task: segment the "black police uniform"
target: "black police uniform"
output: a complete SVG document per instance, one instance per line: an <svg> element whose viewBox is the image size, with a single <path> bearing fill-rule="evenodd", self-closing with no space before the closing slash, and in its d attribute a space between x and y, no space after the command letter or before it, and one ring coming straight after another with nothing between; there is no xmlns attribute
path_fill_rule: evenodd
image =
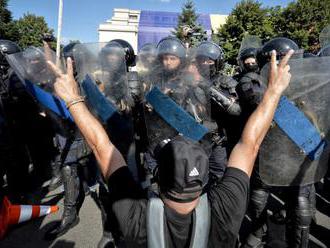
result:
<svg viewBox="0 0 330 248"><path fill-rule="evenodd" d="M39 108L32 98L27 92L24 86L17 76L10 67L5 56L18 52L20 52L20 48L13 42L6 40L0 40L0 72L1 94L1 135L0 140L1 146L0 150L1 162L1 166L5 171L7 178L7 182L9 191L8 194L13 202L22 203L25 201L20 197L30 191L36 186L42 183L42 179L45 174L44 168L48 168L45 165L49 164L54 151L52 146L50 129L47 122L39 114ZM29 165L33 163L33 171L29 174ZM27 199L31 204L31 199ZM33 175L36 177L31 180Z"/></svg>
<svg viewBox="0 0 330 248"><path fill-rule="evenodd" d="M181 41L173 37L168 37L161 40L156 47L156 53L157 55L156 62L148 69L148 73L139 78L146 89L149 90L154 86L158 86L162 90L166 87L168 88L171 98L177 102L180 106L182 102L182 95L177 85L183 83L182 78L183 69L185 65L185 60L186 52L184 46ZM162 141L174 136L178 133L155 113L151 111L147 104L146 105L141 98L139 110L139 120L135 122L136 127L142 127L145 131L139 134L139 139L137 143L137 152L144 158L136 163L143 168L144 174L142 171L140 179L142 182L151 178L154 170L158 166L155 157L154 150ZM165 54L170 54L180 58L180 64L178 68L170 71L164 69L162 62L162 56Z"/></svg>
<svg viewBox="0 0 330 248"><path fill-rule="evenodd" d="M224 66L224 54L221 48L216 44L212 42L204 41L197 47L196 52L197 67L200 73L206 80L210 80L212 86L210 87L211 97L211 114L217 125L217 129L212 137L213 144L212 151L210 158L210 174L220 178L223 174L227 165L227 158L233 147L239 139L238 133L240 108L236 91L237 82L232 78L220 73ZM211 60L215 63L213 65L203 64L204 60Z"/></svg>
<svg viewBox="0 0 330 248"><path fill-rule="evenodd" d="M118 111L111 116L107 121L104 126L108 134L111 138L111 141L123 155L127 163L130 158L135 156L132 153L132 145L134 141L133 123L134 107L132 109L133 101L130 95L131 90L136 89L137 85L132 85L133 89L129 89L127 83L128 79L126 73L129 67L134 66L135 60L134 50L128 42L120 39L116 39L111 41L101 50L100 55L102 66L102 70L111 71L107 80L110 83L104 85L104 94L110 102L117 107ZM121 235L114 219L113 213L110 207L109 207L112 200L109 196L109 191L113 190L107 186L103 179L100 179L98 201L101 213L103 232L102 237L98 244L98 248L107 247L112 247L116 243L120 242ZM120 63L117 61L115 65L111 66L106 56L116 51L116 47L125 51L125 60ZM98 83L102 84L105 82L100 82ZM130 75L131 71L127 73Z"/></svg>
<svg viewBox="0 0 330 248"><path fill-rule="evenodd" d="M48 117L52 120L56 134L54 139L58 152L53 165L54 175L52 182L54 184L59 181L59 176L63 182L64 188L64 210L60 224L47 231L45 237L48 239L54 239L66 233L71 228L79 223L79 211L83 203L85 196L85 191L88 192L88 186L92 186L96 181L96 167L94 155L74 123L62 119L51 112L47 111ZM75 43L72 43L63 49L65 59L69 57L73 58L73 51ZM62 173L59 175L59 170Z"/></svg>

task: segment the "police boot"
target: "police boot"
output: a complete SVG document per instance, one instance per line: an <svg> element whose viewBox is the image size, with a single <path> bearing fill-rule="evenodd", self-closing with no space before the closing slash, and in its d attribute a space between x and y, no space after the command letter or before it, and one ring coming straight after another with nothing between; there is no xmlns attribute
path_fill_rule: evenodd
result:
<svg viewBox="0 0 330 248"><path fill-rule="evenodd" d="M244 245L241 247L246 248L260 248L264 247L265 243L263 240L267 233L267 223L266 225L267 217L267 212L266 207L269 195L269 190L260 187L252 190L249 208L249 214L252 220L252 226L253 230L252 231L247 238Z"/></svg>
<svg viewBox="0 0 330 248"><path fill-rule="evenodd" d="M303 196L299 196L298 199L297 204L289 218L287 229L287 238L288 246L294 248L308 248L309 239L310 225L312 221L315 210L313 195L316 192L312 190L309 197Z"/></svg>
<svg viewBox="0 0 330 248"><path fill-rule="evenodd" d="M265 243L263 240L263 239L266 234L267 230L267 226L265 223L261 228L254 232L250 234L247 238L245 242L242 246L242 248L263 248L265 244Z"/></svg>
<svg viewBox="0 0 330 248"><path fill-rule="evenodd" d="M52 162L51 166L52 168L52 176L48 189L50 191L52 191L59 187L62 183L61 171L60 166L60 164L57 160L56 162Z"/></svg>
<svg viewBox="0 0 330 248"><path fill-rule="evenodd" d="M104 230L102 237L97 246L97 248L113 248L117 247L115 246L115 242L113 237L111 233L112 232L105 232Z"/></svg>
<svg viewBox="0 0 330 248"><path fill-rule="evenodd" d="M53 229L47 232L45 238L51 240L63 235L70 229L77 225L79 222L78 211L80 206L79 196L83 195L85 194L80 194L81 189L80 185L80 181L78 177L77 170L77 166L75 165L67 166L67 165L62 168L62 175L64 186L65 195L64 196L64 209L62 217L60 224Z"/></svg>

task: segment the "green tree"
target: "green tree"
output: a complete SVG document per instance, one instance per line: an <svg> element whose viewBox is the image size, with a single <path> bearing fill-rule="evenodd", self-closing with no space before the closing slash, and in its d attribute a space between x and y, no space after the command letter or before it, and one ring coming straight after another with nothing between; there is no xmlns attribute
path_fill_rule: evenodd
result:
<svg viewBox="0 0 330 248"><path fill-rule="evenodd" d="M298 0L298 1L290 3L286 8L282 9L279 18L275 18L275 24L277 28L278 35L290 38L296 42L302 48L310 52L316 53L320 49L319 40L319 36L320 32L326 25L330 23L330 0L315 0L311 1L305 0Z"/></svg>
<svg viewBox="0 0 330 248"><path fill-rule="evenodd" d="M263 8L259 2L254 0L243 0L235 6L230 15L229 15L225 24L219 28L218 33L214 37L215 41L224 49L228 62L232 64L236 64L236 59L240 46L242 40L246 34L255 35L259 37L263 40L268 40L276 35L273 24L273 19L270 13L271 9L274 13L278 13L279 9L274 8L272 9L267 8Z"/></svg>
<svg viewBox="0 0 330 248"><path fill-rule="evenodd" d="M29 46L42 46L42 36L46 33L53 34L53 30L49 28L44 18L45 17L37 16L33 14L26 13L23 17L16 21L15 20L15 25L18 31L19 35L19 39L18 44L23 48L25 48ZM54 48L55 46L55 42L52 42L51 46Z"/></svg>
<svg viewBox="0 0 330 248"><path fill-rule="evenodd" d="M13 41L17 41L19 37L19 36L16 29L14 24L12 21L12 17L11 13L8 9L8 0L0 0L0 39L8 39Z"/></svg>
<svg viewBox="0 0 330 248"><path fill-rule="evenodd" d="M187 0L182 9L182 13L179 15L178 20L178 24L173 33L174 35L185 43L187 43L191 46L195 46L196 45L200 42L207 39L207 35L202 25L198 23L197 19L198 19L193 1L189 0ZM189 29L191 29L190 30L189 34L185 31Z"/></svg>

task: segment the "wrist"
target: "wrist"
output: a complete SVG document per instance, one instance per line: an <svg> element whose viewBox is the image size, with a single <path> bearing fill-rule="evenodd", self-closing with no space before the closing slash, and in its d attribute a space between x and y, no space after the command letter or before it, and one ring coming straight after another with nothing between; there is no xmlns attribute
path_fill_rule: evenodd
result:
<svg viewBox="0 0 330 248"><path fill-rule="evenodd" d="M268 87L267 90L268 93L274 96L280 97L283 93L285 91L282 89L277 88L279 87Z"/></svg>
<svg viewBox="0 0 330 248"><path fill-rule="evenodd" d="M79 96L75 97L70 99L72 100L66 101L66 108L69 109L74 105L79 104L77 103L81 103L85 101L85 97L81 96Z"/></svg>
<svg viewBox="0 0 330 248"><path fill-rule="evenodd" d="M71 95L64 98L64 97L62 98L66 104L66 105L71 102L75 100L80 99L82 96L78 94L74 95Z"/></svg>

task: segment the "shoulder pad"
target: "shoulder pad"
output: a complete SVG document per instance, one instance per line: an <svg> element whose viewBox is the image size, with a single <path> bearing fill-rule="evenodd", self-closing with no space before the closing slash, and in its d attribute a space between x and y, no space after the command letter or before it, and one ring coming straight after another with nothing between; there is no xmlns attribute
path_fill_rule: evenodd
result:
<svg viewBox="0 0 330 248"><path fill-rule="evenodd" d="M254 72L250 72L246 74L240 79L240 83L248 83L252 82L253 83L257 83L259 86L263 84L262 79L262 77L258 74Z"/></svg>
<svg viewBox="0 0 330 248"><path fill-rule="evenodd" d="M238 82L231 77L230 77L226 75L219 75L215 81L215 85L218 87L227 89L234 88L237 86Z"/></svg>

